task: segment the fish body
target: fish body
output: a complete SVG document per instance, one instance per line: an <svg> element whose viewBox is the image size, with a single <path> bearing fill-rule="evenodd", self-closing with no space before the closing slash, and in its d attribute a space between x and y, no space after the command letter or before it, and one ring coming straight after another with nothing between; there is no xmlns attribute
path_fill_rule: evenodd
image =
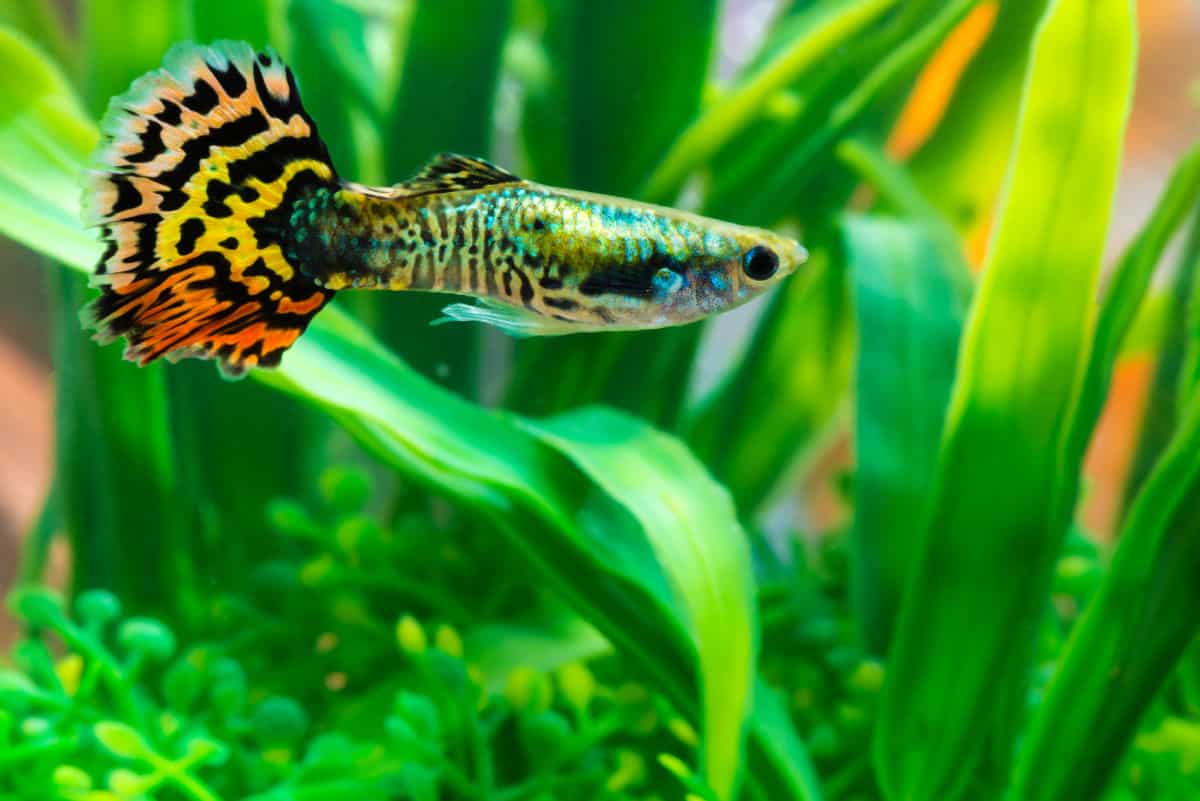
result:
<svg viewBox="0 0 1200 801"><path fill-rule="evenodd" d="M737 306L773 286L805 260L803 247L776 234L635 201L539 185L479 159L442 153L413 178L390 187L371 187L340 179L300 99L292 74L273 52L255 53L248 45L225 42L206 48L184 45L170 52L164 69L145 76L111 104L101 129L106 135L85 201L91 223L99 225L107 247L93 281L103 290L85 316L103 341L126 337L126 356L143 364L161 356L215 357L226 374L239 375L249 366L273 366L335 292L346 289L420 290L471 295L477 303L448 305L445 319L491 323L513 334L533 335L661 327L690 322Z"/></svg>
<svg viewBox="0 0 1200 801"><path fill-rule="evenodd" d="M518 310L513 326L528 333L569 333L578 331L653 328L689 322L738 305L761 292L779 273L780 265L758 280L748 277L742 262L752 248L766 246L790 259L781 267L787 271L804 258L797 245L773 234L719 223L679 211L635 203L623 199L544 186L516 179L481 188L410 196L404 185L392 192L347 188L314 195L302 202L285 236L285 252L297 263L308 264L317 283L328 289L362 288L448 292L477 296ZM444 156L439 163L465 163L462 157Z"/></svg>

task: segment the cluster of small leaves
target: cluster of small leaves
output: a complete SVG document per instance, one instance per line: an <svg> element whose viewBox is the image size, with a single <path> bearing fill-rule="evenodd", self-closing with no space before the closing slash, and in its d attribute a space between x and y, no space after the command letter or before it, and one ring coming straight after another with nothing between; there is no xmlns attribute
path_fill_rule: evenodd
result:
<svg viewBox="0 0 1200 801"><path fill-rule="evenodd" d="M765 575L761 591L762 604L764 676L773 685L786 691L795 724L808 744L828 799L850 801L884 798L872 777L872 739L885 673L885 662L870 654L862 644L849 593L848 557L844 531L822 536L812 548L797 547L786 565L768 555L758 562ZM1142 801L1200 793L1200 645L1197 641L1190 649L1148 713L1117 779L1106 796L1106 801ZM1053 597L1037 639L1039 659L1030 694L1030 710L1039 703L1073 627L1104 578L1107 553L1093 538L1075 529L1057 565Z"/></svg>
<svg viewBox="0 0 1200 801"><path fill-rule="evenodd" d="M759 562L770 576L761 583L764 675L770 683L786 691L794 721L808 745L828 800L880 798L871 776L871 738L884 676L883 664L864 649L850 600L845 533L822 536L809 551L797 545L786 565L768 557Z"/></svg>
<svg viewBox="0 0 1200 801"><path fill-rule="evenodd" d="M428 581L434 592L462 591L505 607L513 602L512 577L472 570L456 552L458 531L450 525L441 549L432 548L404 514L387 526L370 507L371 481L360 471L338 467L323 474L318 514L293 501L278 501L268 509L273 528L281 534L281 557L251 576L245 593L220 592L212 604L211 643L181 648L169 626L149 618L124 616L120 600L101 589L81 593L68 608L50 591L32 588L15 592L9 603L28 631L11 653L12 668L0 671L0 799L88 801L155 799L302 801L321 799L544 799L564 797L610 801L711 795L690 770L698 735L664 700L628 678L614 656L541 667L492 668L470 662L459 627L448 621L457 606L424 593L424 607L400 616L382 610ZM411 587L380 589L406 573Z"/></svg>

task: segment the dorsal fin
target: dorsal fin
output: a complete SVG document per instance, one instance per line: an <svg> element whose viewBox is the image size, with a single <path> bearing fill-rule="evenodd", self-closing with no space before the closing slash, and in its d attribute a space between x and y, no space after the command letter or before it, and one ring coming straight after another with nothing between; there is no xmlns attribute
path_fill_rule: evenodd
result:
<svg viewBox="0 0 1200 801"><path fill-rule="evenodd" d="M394 187L400 194L411 196L433 194L475 189L500 184L519 182L524 180L485 160L449 153L441 153L435 157L412 178Z"/></svg>

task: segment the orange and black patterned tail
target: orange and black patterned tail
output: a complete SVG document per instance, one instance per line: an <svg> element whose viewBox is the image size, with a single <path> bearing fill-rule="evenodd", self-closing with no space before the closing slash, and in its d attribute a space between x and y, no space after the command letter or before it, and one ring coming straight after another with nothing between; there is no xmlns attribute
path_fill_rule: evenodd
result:
<svg viewBox="0 0 1200 801"><path fill-rule="evenodd" d="M302 107L292 73L272 51L257 53L243 43L221 42L209 47L182 44L169 51L163 68L139 78L127 93L112 100L101 126L104 137L84 199L86 221L100 227L106 248L92 281L103 293L82 315L102 343L126 337L125 357L143 365L162 356L173 359L191 356L217 359L223 374L237 377L253 366L274 366L332 295L284 255L284 239L296 199L337 187L337 177L314 123Z"/></svg>

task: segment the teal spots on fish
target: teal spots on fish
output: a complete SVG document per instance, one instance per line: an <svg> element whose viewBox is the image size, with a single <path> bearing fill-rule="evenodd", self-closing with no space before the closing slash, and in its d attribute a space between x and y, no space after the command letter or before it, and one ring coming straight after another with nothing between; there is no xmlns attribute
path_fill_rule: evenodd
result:
<svg viewBox="0 0 1200 801"><path fill-rule="evenodd" d="M661 300L678 290L684 285L685 281L682 275L667 267L663 267L656 272L652 281L652 287L656 297Z"/></svg>
<svg viewBox="0 0 1200 801"><path fill-rule="evenodd" d="M792 244L772 234L615 198L607 199L510 179L507 183L434 192L423 189L420 195L405 195L406 182L391 190L367 190L349 186L339 189L336 206L314 196L301 199L306 214L296 222L310 233L293 239L322 271L315 276L330 290L351 286L457 292L489 300L485 305L459 304L448 319L482 321L512 333L567 333L587 330L655 327L687 322L733 306L765 290L772 282L751 283L742 273L742 255L756 245L767 243L786 255ZM518 317L500 315L498 308L518 309Z"/></svg>
<svg viewBox="0 0 1200 801"><path fill-rule="evenodd" d="M717 233L709 232L704 235L704 249L706 253L711 256L715 256L721 252L723 245L722 239Z"/></svg>

